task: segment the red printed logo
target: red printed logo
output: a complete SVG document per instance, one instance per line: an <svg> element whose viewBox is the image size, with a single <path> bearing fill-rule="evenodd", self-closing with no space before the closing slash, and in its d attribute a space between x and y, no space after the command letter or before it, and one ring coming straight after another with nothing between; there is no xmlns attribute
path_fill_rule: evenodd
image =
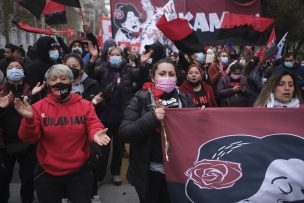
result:
<svg viewBox="0 0 304 203"><path fill-rule="evenodd" d="M232 187L236 181L242 177L242 170L239 163L235 163L227 161L215 160L208 160L204 159L198 162L195 162L194 167L188 169L185 173L185 175L197 185L201 189L222 189Z"/></svg>

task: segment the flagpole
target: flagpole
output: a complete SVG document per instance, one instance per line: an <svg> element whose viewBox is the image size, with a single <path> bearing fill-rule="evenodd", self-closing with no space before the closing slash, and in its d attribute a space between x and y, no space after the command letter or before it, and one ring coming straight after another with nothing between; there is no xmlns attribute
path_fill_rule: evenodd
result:
<svg viewBox="0 0 304 203"><path fill-rule="evenodd" d="M165 151L164 149L166 161L169 162L169 158L168 154L169 148L169 143L166 132L164 122L162 121L160 121L161 125L161 130L162 130L165 141ZM148 88L147 90L149 94L151 100L151 104L148 105L154 110L157 108L157 104L153 93L152 92L151 88Z"/></svg>
<svg viewBox="0 0 304 203"><path fill-rule="evenodd" d="M79 0L80 6L79 10L80 8L80 14L84 25L85 22L84 13L82 8L81 1Z"/></svg>
<svg viewBox="0 0 304 203"><path fill-rule="evenodd" d="M165 151L164 149L165 153L165 157L167 162L169 162L169 158L168 154L169 150L169 143L166 132L164 123L165 122L161 121L161 128L163 132L163 134L165 141Z"/></svg>

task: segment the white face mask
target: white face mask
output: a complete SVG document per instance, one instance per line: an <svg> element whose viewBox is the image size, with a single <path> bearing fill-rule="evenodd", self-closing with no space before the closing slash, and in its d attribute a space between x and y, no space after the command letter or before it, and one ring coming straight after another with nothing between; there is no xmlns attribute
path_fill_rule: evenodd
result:
<svg viewBox="0 0 304 203"><path fill-rule="evenodd" d="M293 67L294 63L295 62L289 61L285 61L284 64L286 67L291 68Z"/></svg>
<svg viewBox="0 0 304 203"><path fill-rule="evenodd" d="M246 60L245 59L241 59L239 62L241 66L242 65L245 66L246 64Z"/></svg>
<svg viewBox="0 0 304 203"><path fill-rule="evenodd" d="M220 57L222 65L223 64L227 64L229 59L227 56L223 56L225 57Z"/></svg>

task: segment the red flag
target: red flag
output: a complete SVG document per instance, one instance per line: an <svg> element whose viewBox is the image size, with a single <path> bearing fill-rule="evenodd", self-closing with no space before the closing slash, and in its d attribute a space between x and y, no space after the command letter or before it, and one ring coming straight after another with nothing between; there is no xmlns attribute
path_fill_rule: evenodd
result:
<svg viewBox="0 0 304 203"><path fill-rule="evenodd" d="M304 155L304 134L303 129L304 109L278 109L256 108L207 108L203 112L198 109L166 109L165 126L166 134L169 144L168 155L169 161L165 161L165 173L171 201L175 203L201 202L205 203L268 202L277 202L278 198L282 202L300 202L304 200L304 194L300 192L303 187ZM165 138L162 134L164 148ZM185 124L185 120L190 121ZM164 160L166 160L164 151Z"/></svg>
<svg viewBox="0 0 304 203"><path fill-rule="evenodd" d="M274 23L273 19L254 16L252 15L248 15L229 13L225 13L223 21L221 25L221 27L217 36L217 39L237 38L241 38L246 40L247 41L251 42L255 42L266 29Z"/></svg>
<svg viewBox="0 0 304 203"><path fill-rule="evenodd" d="M59 4L50 0L48 0L45 7L43 11L43 13L45 17L45 22L49 25L62 24L66 24L67 22L66 15L65 6L61 4Z"/></svg>
<svg viewBox="0 0 304 203"><path fill-rule="evenodd" d="M40 28L33 27L27 24L13 20L12 23L14 24L20 29L27 32L41 34L49 35L53 35L54 34L53 31L49 30L40 29ZM70 38L75 35L73 30L69 28L66 30L60 30L56 32L61 35L67 35L68 38Z"/></svg>
<svg viewBox="0 0 304 203"><path fill-rule="evenodd" d="M275 55L277 49L276 44L276 36L275 29L273 28L268 40L265 47L264 48L261 54L260 61L263 62L269 59Z"/></svg>
<svg viewBox="0 0 304 203"><path fill-rule="evenodd" d="M71 7L75 7L80 8L81 6L79 0L51 0L58 3L64 5Z"/></svg>
<svg viewBox="0 0 304 203"><path fill-rule="evenodd" d="M168 22L165 16L162 16L158 21L156 25L159 30L169 39L174 42L175 46L180 50L184 52L189 53L199 52L203 50L203 46L200 42L194 31L190 26L188 21L185 19L179 18L169 21ZM182 30L183 32L180 31Z"/></svg>

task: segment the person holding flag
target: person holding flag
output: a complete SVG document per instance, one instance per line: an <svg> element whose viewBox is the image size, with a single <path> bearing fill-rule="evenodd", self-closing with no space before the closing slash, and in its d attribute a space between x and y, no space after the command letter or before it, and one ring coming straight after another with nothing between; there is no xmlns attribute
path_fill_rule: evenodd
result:
<svg viewBox="0 0 304 203"><path fill-rule="evenodd" d="M166 108L180 108L195 107L194 103L189 95L181 92L176 88L177 72L175 66L170 62L166 60L159 60L153 67L151 71L151 81L144 84L142 89L134 96L124 113L124 117L121 123L119 133L120 137L123 141L131 143L130 152L129 164L127 177L129 182L134 186L138 194L141 203L170 203L169 197L166 184L163 155L161 148L161 124L164 119L166 112Z"/></svg>

